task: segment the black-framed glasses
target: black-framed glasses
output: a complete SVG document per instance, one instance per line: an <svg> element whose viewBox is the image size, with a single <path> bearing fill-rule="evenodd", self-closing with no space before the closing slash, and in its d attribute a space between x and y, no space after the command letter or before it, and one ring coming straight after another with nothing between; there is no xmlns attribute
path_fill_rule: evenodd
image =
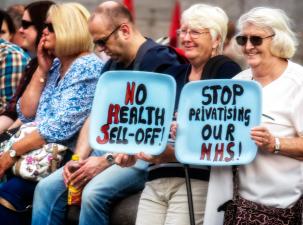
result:
<svg viewBox="0 0 303 225"><path fill-rule="evenodd" d="M117 31L119 30L122 24L118 26L110 33L110 34L103 38L97 39L99 40L94 41L94 44L101 47L104 47L111 36L112 35Z"/></svg>
<svg viewBox="0 0 303 225"><path fill-rule="evenodd" d="M23 29L27 29L31 26L35 24L31 21L23 20L21 20L21 26Z"/></svg>
<svg viewBox="0 0 303 225"><path fill-rule="evenodd" d="M54 31L54 29L52 23L44 23L44 28L47 28L49 32L53 33Z"/></svg>
<svg viewBox="0 0 303 225"><path fill-rule="evenodd" d="M252 45L254 46L258 46L262 45L263 41L263 39L269 38L275 36L275 34L273 34L265 37L255 36L256 35L250 36L240 35L236 37L236 41L238 45L242 46L246 45L248 40L249 40Z"/></svg>

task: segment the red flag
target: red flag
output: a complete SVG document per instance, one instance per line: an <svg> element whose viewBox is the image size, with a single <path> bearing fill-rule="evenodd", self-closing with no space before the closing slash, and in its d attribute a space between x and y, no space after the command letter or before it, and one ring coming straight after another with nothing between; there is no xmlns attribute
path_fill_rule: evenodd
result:
<svg viewBox="0 0 303 225"><path fill-rule="evenodd" d="M123 4L128 8L131 13L133 17L134 18L135 18L135 14L133 1L131 0L123 0Z"/></svg>
<svg viewBox="0 0 303 225"><path fill-rule="evenodd" d="M177 47L177 31L180 27L180 5L178 0L176 0L175 3L174 9L173 10L171 22L170 27L169 34L170 42L170 46L175 47Z"/></svg>

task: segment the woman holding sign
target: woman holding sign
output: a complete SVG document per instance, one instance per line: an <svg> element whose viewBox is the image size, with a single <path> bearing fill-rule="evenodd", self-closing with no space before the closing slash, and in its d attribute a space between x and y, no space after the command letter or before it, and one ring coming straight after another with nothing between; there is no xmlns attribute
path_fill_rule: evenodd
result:
<svg viewBox="0 0 303 225"><path fill-rule="evenodd" d="M210 201L207 205L207 224L223 224L223 214L215 212L219 205L232 198L232 177L238 178L239 190L235 192L242 198L242 205L235 205L242 208L243 214L237 216L237 220L229 221L236 216L235 212L231 214L227 203L227 212L224 224L240 224L242 220L247 224L291 224L302 225L303 191L303 116L303 67L289 60L295 54L297 42L294 32L290 28L290 20L282 10L258 7L241 16L238 23L239 33L236 39L250 68L237 75L235 79L255 80L262 86L263 96L262 108L263 112L262 125L251 129L251 138L257 145L259 150L255 159L251 164L238 167L238 171L232 175L231 171L217 169L212 171L209 197ZM242 207L249 204L250 211L246 211ZM225 190L219 189L219 185L224 185Z"/></svg>
<svg viewBox="0 0 303 225"><path fill-rule="evenodd" d="M186 83L193 81L204 79L215 79L230 78L241 71L240 66L230 59L222 55L223 45L226 36L228 19L226 14L221 8L202 4L196 4L183 12L181 22L181 28L178 32L183 50L190 64L179 66L176 71L180 71L176 77L177 85L177 95L176 99L178 103L181 90ZM156 224L160 225L169 224L181 225L190 224L187 197L184 169L182 165L176 162L173 145L169 145L163 154L156 156L152 156L142 153L138 154L137 158L147 161L153 164L150 168L149 173L149 182L147 182L140 200L136 224L141 225ZM206 167L190 167L189 171L190 175L194 202L194 208L196 216L195 221L196 225L203 225L204 208L208 184L209 174L209 169ZM132 162L125 159L121 155L116 158L116 162L125 166L130 166Z"/></svg>

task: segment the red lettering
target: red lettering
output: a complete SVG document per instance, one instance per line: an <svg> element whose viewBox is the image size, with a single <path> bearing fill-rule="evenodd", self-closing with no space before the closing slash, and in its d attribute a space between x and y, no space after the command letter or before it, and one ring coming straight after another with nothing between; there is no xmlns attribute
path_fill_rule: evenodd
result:
<svg viewBox="0 0 303 225"><path fill-rule="evenodd" d="M119 117L120 105L118 104L112 105L114 104L110 104L109 108L108 109L108 115L107 122L108 124L112 124L112 120L114 116L114 123L117 124L119 123Z"/></svg>
<svg viewBox="0 0 303 225"><path fill-rule="evenodd" d="M220 161L224 160L223 159L224 147L224 143L217 143L215 149L215 154L214 161L218 161L218 157L220 157L219 160Z"/></svg>
<svg viewBox="0 0 303 225"><path fill-rule="evenodd" d="M135 87L136 86L134 81L133 83L132 81L132 85L130 88L130 84L128 81L126 91L125 101L125 105L129 104L129 101L131 105L132 105L134 101L134 97Z"/></svg>
<svg viewBox="0 0 303 225"><path fill-rule="evenodd" d="M232 159L233 161L234 156L234 152L231 148L236 144L234 142L230 142L229 144L228 142L227 149L227 153L228 153L230 157L228 158L229 157L225 157L224 161L227 162L231 161Z"/></svg>
<svg viewBox="0 0 303 225"><path fill-rule="evenodd" d="M205 143L203 143L202 146L201 151L201 155L200 159L203 160L205 160L206 155L207 156L207 160L210 160L211 149L212 145L210 142L207 147Z"/></svg>
<svg viewBox="0 0 303 225"><path fill-rule="evenodd" d="M100 131L104 134L104 138L102 139L99 135L96 139L97 143L101 144L105 144L107 143L109 139L109 135L108 131L109 127L109 124L106 124L102 126L100 130L102 130Z"/></svg>

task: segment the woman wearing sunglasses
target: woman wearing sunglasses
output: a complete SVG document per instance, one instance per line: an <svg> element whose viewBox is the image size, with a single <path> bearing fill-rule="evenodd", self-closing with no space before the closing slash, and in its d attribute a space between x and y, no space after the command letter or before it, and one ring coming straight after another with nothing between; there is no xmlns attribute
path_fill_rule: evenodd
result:
<svg viewBox="0 0 303 225"><path fill-rule="evenodd" d="M9 151L3 153L0 159L0 179L13 166L19 156L35 149L41 148L48 143L56 143L64 145L73 150L77 135L84 122L90 112L95 88L102 69L103 65L96 55L92 53L93 43L89 33L87 24L89 16L89 12L81 5L77 3L66 3L64 4L54 4L49 8L46 21L44 25L43 33L37 48L38 65L31 79L17 105L18 114L20 119L23 123L35 122L37 129L18 141L14 143ZM36 182L23 179L17 176L10 176L0 189L0 204L0 214L1 222L8 225L15 224L29 224L24 218L22 212L28 211L28 206L32 203L33 195ZM29 18L24 17L23 19L29 22Z"/></svg>
<svg viewBox="0 0 303 225"><path fill-rule="evenodd" d="M20 126L20 122L17 118L16 103L23 93L26 87L30 81L33 74L36 69L38 64L36 56L37 47L41 37L47 12L50 6L55 3L49 1L36 1L38 2L31 3L25 7L25 11L21 22L21 26L19 30L22 40L21 47L26 50L30 54L32 59L28 64L20 80L20 82L13 97L7 106L5 111L0 115L0 134L2 134L0 137L0 143L4 140L9 138L14 131L9 129Z"/></svg>
<svg viewBox="0 0 303 225"><path fill-rule="evenodd" d="M47 12L50 6L55 3L49 1L36 1L38 2L31 3L25 7L25 11L21 22L21 26L19 30L22 39L21 46L24 49L30 54L32 59L28 64L24 72L21 77L20 82L13 97L7 106L4 112L0 116L0 134L2 134L0 137L0 143L4 140L9 138L14 131L12 130L6 131L9 129L20 126L20 121L17 120L16 103L23 93L37 67L38 64L36 56L37 47L41 37Z"/></svg>
<svg viewBox="0 0 303 225"><path fill-rule="evenodd" d="M238 22L239 35L235 38L250 68L237 75L234 79L254 80L262 86L263 97L262 108L264 114L261 125L251 130L251 137L259 149L254 161L250 164L238 167L239 187L239 196L247 200L271 208L272 213L279 207L279 212L271 215L281 222L278 223L268 219L264 216L264 210L254 211L252 205L238 217L238 224L264 224L268 225L277 224L285 224L302 225L302 200L303 190L303 116L303 67L289 60L295 54L297 43L294 32L290 28L290 20L282 10L262 7L253 9L241 16ZM216 169L212 170L211 181L212 193L209 193L208 197L214 205L212 209L213 214L209 214L207 224L222 224L223 212L216 216L215 211L219 205L232 198L232 184L227 180L232 181L231 171ZM288 217L291 213L285 210L295 211L293 218ZM220 185L224 185L224 190L220 189Z"/></svg>

